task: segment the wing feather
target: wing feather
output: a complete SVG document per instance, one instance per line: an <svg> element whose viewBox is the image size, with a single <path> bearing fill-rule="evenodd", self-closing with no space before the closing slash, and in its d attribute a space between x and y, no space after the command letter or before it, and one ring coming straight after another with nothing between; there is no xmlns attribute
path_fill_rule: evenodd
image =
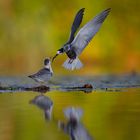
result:
<svg viewBox="0 0 140 140"><path fill-rule="evenodd" d="M102 12L95 17L81 28L79 32L77 34L75 38L71 44L72 47L75 51L77 55L80 55L83 50L88 44L94 36L97 33L101 26L104 21L108 15L111 9L109 9L111 8L107 9Z"/></svg>
<svg viewBox="0 0 140 140"><path fill-rule="evenodd" d="M73 22L71 29L70 38L69 36L69 41L66 43L71 43L74 39L74 35L77 30L79 27L82 21L85 8L83 8L79 10L76 15Z"/></svg>
<svg viewBox="0 0 140 140"><path fill-rule="evenodd" d="M44 68L38 71L38 72L34 74L29 76L29 77L38 78L36 77L41 77L45 75L51 75L51 73L48 69Z"/></svg>

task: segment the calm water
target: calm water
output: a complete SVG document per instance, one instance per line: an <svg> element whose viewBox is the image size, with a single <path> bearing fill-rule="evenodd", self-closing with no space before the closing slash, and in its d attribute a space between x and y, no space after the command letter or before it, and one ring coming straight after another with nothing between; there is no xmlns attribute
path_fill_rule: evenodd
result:
<svg viewBox="0 0 140 140"><path fill-rule="evenodd" d="M122 92L114 92L94 91L88 94L80 91L74 92L66 92L54 91L48 92L42 95L36 92L24 92L14 93L0 94L0 140L49 140L68 140L71 138L78 140L82 140L82 138L78 138L79 134L84 140L94 139L99 140L140 140L140 136L139 132L140 128L140 89L139 88L135 89L129 89ZM71 125L69 121L64 114L64 110L69 107L79 108L84 111L80 120L75 126ZM46 106L49 104L52 109L52 113Z"/></svg>

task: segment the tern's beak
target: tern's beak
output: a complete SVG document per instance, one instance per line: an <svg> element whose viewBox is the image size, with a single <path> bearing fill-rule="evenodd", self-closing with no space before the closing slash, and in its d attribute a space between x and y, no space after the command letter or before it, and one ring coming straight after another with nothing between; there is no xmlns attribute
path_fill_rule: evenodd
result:
<svg viewBox="0 0 140 140"><path fill-rule="evenodd" d="M52 63L54 60L59 54L57 53L52 59Z"/></svg>

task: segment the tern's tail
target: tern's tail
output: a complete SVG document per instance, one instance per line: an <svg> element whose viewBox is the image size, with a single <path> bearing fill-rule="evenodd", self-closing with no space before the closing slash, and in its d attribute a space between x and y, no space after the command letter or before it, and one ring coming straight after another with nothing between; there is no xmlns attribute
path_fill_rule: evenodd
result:
<svg viewBox="0 0 140 140"><path fill-rule="evenodd" d="M79 59L78 58L74 59L71 63L69 57L63 64L63 67L70 70L79 69L83 66L83 65Z"/></svg>

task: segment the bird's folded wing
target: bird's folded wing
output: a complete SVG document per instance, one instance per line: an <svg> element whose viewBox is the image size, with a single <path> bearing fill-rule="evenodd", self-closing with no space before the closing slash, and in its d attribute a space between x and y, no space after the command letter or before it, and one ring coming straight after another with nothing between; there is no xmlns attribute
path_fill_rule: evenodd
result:
<svg viewBox="0 0 140 140"><path fill-rule="evenodd" d="M105 10L99 14L85 25L83 26L77 34L75 38L71 44L73 49L74 49L77 55L80 55L83 50L88 44L90 41L100 28L105 19L109 13L110 12L110 8Z"/></svg>
<svg viewBox="0 0 140 140"><path fill-rule="evenodd" d="M31 76L38 77L40 77L44 75L48 75L52 73L48 70L49 69L43 68L41 69L36 73Z"/></svg>
<svg viewBox="0 0 140 140"><path fill-rule="evenodd" d="M74 37L74 35L76 31L79 27L82 21L83 16L84 12L84 9L86 8L83 8L79 10L76 15L73 22L71 29L70 38L69 36L69 41L66 43L71 43L73 41Z"/></svg>

